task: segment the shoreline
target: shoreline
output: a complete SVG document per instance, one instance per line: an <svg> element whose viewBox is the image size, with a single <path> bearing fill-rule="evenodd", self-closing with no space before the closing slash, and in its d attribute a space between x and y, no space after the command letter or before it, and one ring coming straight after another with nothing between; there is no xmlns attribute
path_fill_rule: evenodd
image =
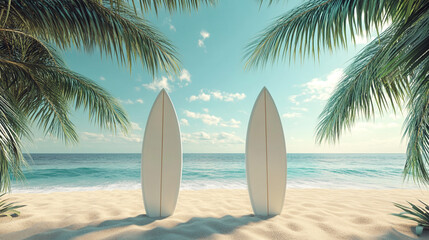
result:
<svg viewBox="0 0 429 240"><path fill-rule="evenodd" d="M399 213L401 210L393 206L393 202L404 204L408 201L415 203L420 199L427 203L429 196L429 191L419 190L391 189L382 190L374 189L365 190L351 189L287 189L283 211L281 215L268 218L253 215L247 190L243 189L208 189L204 190L181 190L175 212L172 216L162 219L146 217L140 190L105 190L74 192L30 193L15 193L5 196L10 200L27 206L20 209L22 215L14 218L0 217L0 239L143 239L274 239L314 239L315 235L318 239L429 239L429 235L426 231L418 238L413 231L416 223L390 215L392 213Z"/></svg>
<svg viewBox="0 0 429 240"><path fill-rule="evenodd" d="M308 191L316 190L314 191L322 190L331 191L329 190L338 191L397 191L415 191L423 193L427 191L429 194L429 188L426 190L417 187L413 188L353 188L327 188L319 187L321 188L313 187L287 187L286 192L291 191L310 190ZM24 193L25 190L17 190L20 192L11 192L6 194L6 196L10 196L24 194L44 194L67 193L80 193L114 191L141 191L141 187L137 188L133 188L125 189L118 188L106 189L93 189L83 190L51 191L47 191L43 190L38 192L29 191ZM234 190L241 191L248 191L248 188L205 188L197 189L181 188L179 192L186 192L209 191L216 191L221 190L219 191L227 190L236 191Z"/></svg>

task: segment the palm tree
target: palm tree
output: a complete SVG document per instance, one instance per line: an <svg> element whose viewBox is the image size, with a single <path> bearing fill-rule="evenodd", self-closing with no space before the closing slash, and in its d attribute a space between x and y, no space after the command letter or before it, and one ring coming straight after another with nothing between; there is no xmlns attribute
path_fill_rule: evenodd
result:
<svg viewBox="0 0 429 240"><path fill-rule="evenodd" d="M72 143L77 142L79 138L74 125L69 118L69 114L72 109L82 108L88 112L91 120L100 127L109 129L115 132L119 130L126 133L129 122L125 112L117 101L107 92L91 80L68 69L55 49L66 49L73 46L91 52L97 48L101 53L115 58L124 65L131 66L137 59L152 76L161 70L173 75L179 71L179 62L174 46L145 20L137 14L137 8L130 6L128 1L120 0L10 0L0 0L0 163L0 192L10 190L10 178L23 178L22 167L26 162L22 154L21 137L31 138L29 125L34 123L46 133ZM196 9L202 4L213 3L209 0L138 0L143 11L164 7L171 11L181 9L185 10Z"/></svg>
<svg viewBox="0 0 429 240"><path fill-rule="evenodd" d="M369 34L376 29L377 37L361 50L345 70L345 74L332 94L319 118L319 123L316 130L318 142L337 142L344 131L349 130L358 118L371 119L377 111L382 114L390 109L408 111L404 126L404 136L408 137L407 157L404 169L404 179L411 176L416 182L425 184L429 183L429 64L429 1L421 0L395 0L377 1L355 0L315 0L305 2L279 18L253 41L248 45L246 67L264 66L267 62L295 58L298 53L301 57L312 55L317 57L322 50L346 47L350 38L354 41L357 35ZM380 29L391 21L390 26L380 34ZM269 0L270 5L275 0Z"/></svg>

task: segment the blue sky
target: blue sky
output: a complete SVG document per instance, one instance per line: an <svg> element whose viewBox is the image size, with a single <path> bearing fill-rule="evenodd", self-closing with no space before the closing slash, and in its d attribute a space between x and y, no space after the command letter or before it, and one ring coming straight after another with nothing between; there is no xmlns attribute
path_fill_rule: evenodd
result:
<svg viewBox="0 0 429 240"><path fill-rule="evenodd" d="M389 113L370 122L359 121L350 133L345 134L338 145L315 144L314 135L318 117L337 82L341 77L346 66L367 41L365 37L360 37L356 45L350 44L348 49L338 49L333 52L322 52L319 60L308 58L291 62L286 61L261 69L245 70L243 57L246 45L278 16L295 6L300 1L289 1L269 6L264 5L260 7L257 1L238 0L234 1L220 1L216 7L204 7L197 12L168 14L163 11L157 15L150 13L146 15L147 19L171 40L178 50L183 66L181 74L173 77L160 73L155 79L144 71L143 67L137 62L130 73L129 69L106 57L101 57L98 52L88 53L74 49L62 53L67 64L71 69L92 79L121 101L131 120L133 128L128 136L117 135L101 130L89 122L87 113L80 111L73 112L72 117L80 136L80 143L66 146L62 141L49 136L34 128L34 141L25 143L26 151L34 153L60 152L107 153L125 152L136 153L141 151L142 139L149 111L156 96L162 87L166 88L175 106L181 127L184 152L244 152L247 125L254 101L262 87L266 86L275 100L283 124L288 152L301 153L342 152L355 153L370 152L405 152L405 142L401 141L403 116Z"/></svg>

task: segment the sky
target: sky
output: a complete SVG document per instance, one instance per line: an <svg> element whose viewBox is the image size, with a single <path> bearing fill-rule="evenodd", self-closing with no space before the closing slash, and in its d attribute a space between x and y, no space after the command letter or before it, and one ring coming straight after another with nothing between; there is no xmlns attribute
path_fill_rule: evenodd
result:
<svg viewBox="0 0 429 240"><path fill-rule="evenodd" d="M282 121L288 153L405 153L406 141L402 139L402 131L403 115L390 112L369 121L359 120L350 132L344 133L338 144L316 144L314 135L319 115L331 93L355 54L359 52L372 37L358 37L356 44L350 43L348 49L337 49L332 52L321 52L319 60L311 57L292 61L282 61L257 69L244 69L245 62L244 58L246 45L277 18L298 4L300 1L287 1L269 6L265 5L259 6L258 1L236 0L234 1L219 1L215 7L206 7L190 13L146 13L145 18L168 38L177 48L182 64L180 75L171 77L161 72L155 78L148 74L138 62L130 69L107 57L101 55L97 52L90 53L74 48L61 53L69 69L90 78L108 91L121 102L129 117L132 129L128 135L116 134L100 129L89 121L88 113L81 110L73 111L71 118L80 137L79 143L70 145L52 137L33 127L33 140L24 142L25 151L32 153L137 153L141 152L143 134L150 109L157 95L162 88L166 89L175 107L182 131L183 153L244 153L247 125L254 102L264 85L269 90L277 106Z"/></svg>

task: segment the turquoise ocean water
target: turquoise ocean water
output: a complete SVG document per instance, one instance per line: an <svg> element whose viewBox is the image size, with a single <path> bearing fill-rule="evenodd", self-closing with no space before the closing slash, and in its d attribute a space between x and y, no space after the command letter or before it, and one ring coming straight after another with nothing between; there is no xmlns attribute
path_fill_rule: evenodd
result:
<svg viewBox="0 0 429 240"><path fill-rule="evenodd" d="M31 154L33 160L29 160L29 167L25 169L26 182L14 182L12 186L12 192L45 192L68 191L104 190L113 189L140 189L140 154ZM405 163L405 154L288 154L287 188L324 188L347 189L381 189L404 188L418 188L412 183L404 183L402 179L402 170ZM183 161L183 171L181 189L214 189L218 188L239 189L246 189L245 154L184 154Z"/></svg>

